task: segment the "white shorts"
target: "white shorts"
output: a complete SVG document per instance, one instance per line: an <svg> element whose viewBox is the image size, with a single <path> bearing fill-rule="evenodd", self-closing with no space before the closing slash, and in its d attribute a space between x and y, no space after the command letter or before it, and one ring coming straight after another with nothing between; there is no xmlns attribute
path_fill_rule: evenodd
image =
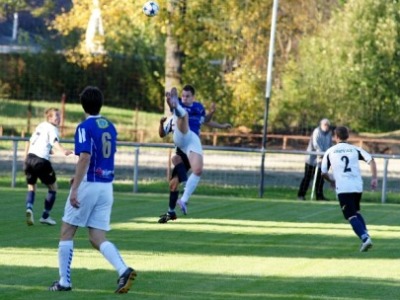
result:
<svg viewBox="0 0 400 300"><path fill-rule="evenodd" d="M174 144L178 147L187 155L189 155L191 151L192 152L199 153L197 154L203 155L202 147L200 139L194 132L190 130L185 134L181 132L176 128L175 128L173 136Z"/></svg>
<svg viewBox="0 0 400 300"><path fill-rule="evenodd" d="M80 203L80 207L76 208L72 207L69 200L69 195L66 203L62 220L66 223L76 226L83 227L90 227L106 231L110 231L110 219L113 202L113 186L111 182L109 183L92 182L82 181L78 189L78 200Z"/></svg>

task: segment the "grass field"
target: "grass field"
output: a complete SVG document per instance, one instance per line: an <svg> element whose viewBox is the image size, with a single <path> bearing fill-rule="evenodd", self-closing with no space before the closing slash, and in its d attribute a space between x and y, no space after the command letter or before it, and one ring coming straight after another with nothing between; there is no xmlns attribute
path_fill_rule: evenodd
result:
<svg viewBox="0 0 400 300"><path fill-rule="evenodd" d="M145 131L145 138L147 142L154 141L159 142L161 141L158 135L159 120L163 114L151 113L129 109L116 108L105 105L102 109L102 114L115 123L119 131L119 140L132 140L131 131ZM13 135L20 135L22 131L27 132L27 121L29 101L1 99L0 108L1 112L0 119L0 123L4 127L5 135L12 135L8 131L13 129ZM81 105L77 103L66 103L65 108L65 126L70 129L65 132L65 138L69 138L73 137L74 132L76 125L82 121L84 117L83 111ZM61 103L50 102L46 101L32 101L30 125L31 123L31 133L38 124L44 121L44 111L50 107L55 107L61 110Z"/></svg>
<svg viewBox="0 0 400 300"><path fill-rule="evenodd" d="M38 223L31 227L26 226L24 218L25 188L2 188L0 194L2 205L0 213L0 299L114 299L119 296L128 299L332 299L399 299L400 275L400 264L398 247L400 232L398 205L365 203L363 209L375 246L367 253L359 253L359 242L349 226L344 220L335 201L325 202L297 201L221 196L194 196L191 201L188 216L179 216L177 221L164 224L157 224L158 215L164 212L167 205L166 194L145 194L115 193L112 229L108 236L118 247L127 263L138 270L138 277L129 295L113 295L116 284L117 274L98 252L90 248L84 228L78 231L72 268L73 292L49 294L46 287L58 278L57 257L59 225L52 227ZM59 193L53 214L54 219L60 219L68 190L62 189ZM39 188L35 207L37 220L40 215L45 189Z"/></svg>

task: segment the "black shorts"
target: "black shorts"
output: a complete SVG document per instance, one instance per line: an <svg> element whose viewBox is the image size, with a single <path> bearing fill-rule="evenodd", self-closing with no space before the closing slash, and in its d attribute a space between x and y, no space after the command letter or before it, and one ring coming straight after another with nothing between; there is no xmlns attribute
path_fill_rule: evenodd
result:
<svg viewBox="0 0 400 300"><path fill-rule="evenodd" d="M188 158L186 154L178 147L176 147L176 155L180 156L183 162L187 172L191 169L191 166ZM171 178L175 177L177 175L176 173L176 169L174 168L171 175Z"/></svg>
<svg viewBox="0 0 400 300"><path fill-rule="evenodd" d="M343 214L347 221L350 217L355 216L358 211L360 211L360 204L362 193L340 193L342 194L338 194L339 203Z"/></svg>
<svg viewBox="0 0 400 300"><path fill-rule="evenodd" d="M49 160L44 159L37 156L33 154L28 154L28 155L25 161L24 172L25 170L26 180L28 184L32 185L36 184L38 177L44 185L49 185L56 183L56 175Z"/></svg>

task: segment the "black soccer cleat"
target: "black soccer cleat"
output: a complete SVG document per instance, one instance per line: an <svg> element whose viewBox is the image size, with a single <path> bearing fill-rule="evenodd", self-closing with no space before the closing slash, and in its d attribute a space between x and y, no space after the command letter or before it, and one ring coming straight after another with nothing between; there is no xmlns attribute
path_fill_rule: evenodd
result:
<svg viewBox="0 0 400 300"><path fill-rule="evenodd" d="M73 289L69 286L70 287L67 287L60 285L59 281L54 281L52 285L47 289L50 291L70 291Z"/></svg>
<svg viewBox="0 0 400 300"><path fill-rule="evenodd" d="M160 220L159 218L158 223L166 223L171 220L176 220L177 218L176 213L172 212L168 212L162 215L160 215Z"/></svg>
<svg viewBox="0 0 400 300"><path fill-rule="evenodd" d="M115 289L115 293L120 293L120 294L128 292L133 283L133 281L137 275L136 271L133 269L129 267L119 278L117 282L118 284L118 286L116 290Z"/></svg>

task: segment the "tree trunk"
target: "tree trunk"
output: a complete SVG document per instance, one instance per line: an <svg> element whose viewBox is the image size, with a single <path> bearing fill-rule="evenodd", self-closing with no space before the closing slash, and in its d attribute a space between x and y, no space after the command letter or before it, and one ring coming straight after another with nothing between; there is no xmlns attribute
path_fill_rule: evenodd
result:
<svg viewBox="0 0 400 300"><path fill-rule="evenodd" d="M179 89L181 84L182 60L183 53L180 51L178 42L174 36L173 25L173 16L177 13L182 13L183 16L184 11L179 11L177 5L176 0L168 0L168 12L170 16L170 21L167 26L166 48L165 67L165 91L169 91L172 87L176 87ZM164 111L165 115L169 115L170 113L168 105L165 102L164 107ZM180 1L185 8L186 4L186 0Z"/></svg>

